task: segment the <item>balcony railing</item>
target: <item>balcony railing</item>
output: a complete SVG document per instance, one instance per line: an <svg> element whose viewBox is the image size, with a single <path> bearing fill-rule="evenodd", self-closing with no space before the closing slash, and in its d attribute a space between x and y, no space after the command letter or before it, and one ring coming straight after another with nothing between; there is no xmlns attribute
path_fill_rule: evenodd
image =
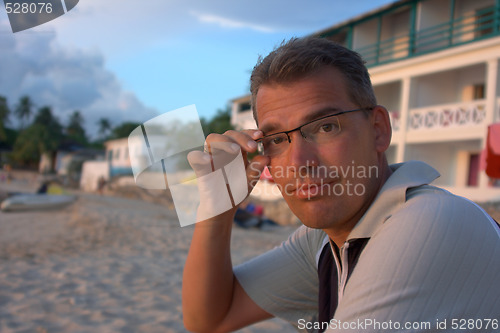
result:
<svg viewBox="0 0 500 333"><path fill-rule="evenodd" d="M500 7L490 7L440 24L423 29L397 35L370 45L354 48L362 55L366 62L367 66L372 66L433 52L450 47L500 35Z"/></svg>
<svg viewBox="0 0 500 333"><path fill-rule="evenodd" d="M479 100L474 102L468 103L451 104L429 107L410 110L408 122L408 131L417 131L449 129L464 127L469 127L484 124L486 113L486 104L485 100Z"/></svg>

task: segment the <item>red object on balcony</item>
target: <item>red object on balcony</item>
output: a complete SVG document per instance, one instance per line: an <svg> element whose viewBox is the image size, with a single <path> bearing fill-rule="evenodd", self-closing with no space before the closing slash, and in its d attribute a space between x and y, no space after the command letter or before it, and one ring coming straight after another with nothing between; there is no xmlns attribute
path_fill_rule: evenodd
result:
<svg viewBox="0 0 500 333"><path fill-rule="evenodd" d="M500 123L489 125L488 130L488 134L486 148L486 173L489 177L494 178L500 178Z"/></svg>

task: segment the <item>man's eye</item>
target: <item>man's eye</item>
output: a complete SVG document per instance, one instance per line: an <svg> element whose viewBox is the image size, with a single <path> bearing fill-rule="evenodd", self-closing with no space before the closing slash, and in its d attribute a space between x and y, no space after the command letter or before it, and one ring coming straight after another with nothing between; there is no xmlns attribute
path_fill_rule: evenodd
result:
<svg viewBox="0 0 500 333"><path fill-rule="evenodd" d="M332 123L325 123L320 126L319 130L320 134L322 132L327 133L325 132L330 132L334 130L334 124Z"/></svg>
<svg viewBox="0 0 500 333"><path fill-rule="evenodd" d="M284 140L283 137L277 137L270 139L270 144L273 145L277 145L283 143Z"/></svg>
<svg viewBox="0 0 500 333"><path fill-rule="evenodd" d="M266 138L263 142L263 146L269 149L271 147L279 145L283 143L285 139L283 137L277 136L276 137L272 137Z"/></svg>

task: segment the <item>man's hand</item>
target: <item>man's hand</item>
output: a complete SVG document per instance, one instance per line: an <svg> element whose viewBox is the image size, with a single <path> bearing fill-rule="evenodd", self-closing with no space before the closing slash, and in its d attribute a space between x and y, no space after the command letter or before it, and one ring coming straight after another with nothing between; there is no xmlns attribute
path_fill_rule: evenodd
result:
<svg viewBox="0 0 500 333"><path fill-rule="evenodd" d="M207 220L222 213L231 212L225 215L232 217L237 207L251 191L257 182L263 169L269 161L267 157L257 155L250 163L247 158L247 154L255 152L257 148L256 139L262 137L262 132L257 130L247 130L242 132L234 131L228 131L224 134L210 134L207 138L204 151L194 151L188 154L188 160L197 177L198 189L200 197L200 204L197 216L197 222ZM221 187L225 182L227 190L230 194L231 204L227 201L221 200ZM243 161L245 170L247 189L241 180L233 177L243 177L241 158Z"/></svg>
<svg viewBox="0 0 500 333"><path fill-rule="evenodd" d="M245 292L234 276L230 251L230 244L232 225L238 202L233 204L232 208L216 216L211 217L196 224L183 276L183 306L184 324L188 330L200 332L228 332L250 324L271 317L268 313L255 304ZM231 130L222 135L218 134L211 134L207 137L204 152L198 151L189 154L188 159L197 176L200 193L200 208L198 213L208 215L219 197L221 193L215 193L209 181L205 182L206 176L229 164L241 153L243 158L248 187L247 194L251 191L257 182L264 167L270 162L266 156L255 156L251 161L247 161L247 154L256 152L257 148L256 140L262 137L263 133L258 130L235 131Z"/></svg>

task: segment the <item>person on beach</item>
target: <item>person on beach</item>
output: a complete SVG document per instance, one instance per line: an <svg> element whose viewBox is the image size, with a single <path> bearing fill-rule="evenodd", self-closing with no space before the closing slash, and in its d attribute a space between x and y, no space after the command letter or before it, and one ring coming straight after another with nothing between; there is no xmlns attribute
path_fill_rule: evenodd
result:
<svg viewBox="0 0 500 333"><path fill-rule="evenodd" d="M222 135L212 134L207 137L207 144L224 143L238 144L244 156L259 149L263 152L245 164L250 189L267 165L288 206L303 224L281 246L236 267L232 266L230 248L231 229L236 208L195 225L183 278L183 318L186 329L196 332L228 332L273 317L283 318L302 331L405 332L450 332L459 330L492 332L499 330L500 306L500 229L493 219L474 203L429 184L440 174L424 162L413 161L389 166L385 154L391 139L391 128L387 109L377 104L367 69L358 54L324 38L295 38L283 43L255 66L251 76L252 105L258 130L229 131Z"/></svg>

